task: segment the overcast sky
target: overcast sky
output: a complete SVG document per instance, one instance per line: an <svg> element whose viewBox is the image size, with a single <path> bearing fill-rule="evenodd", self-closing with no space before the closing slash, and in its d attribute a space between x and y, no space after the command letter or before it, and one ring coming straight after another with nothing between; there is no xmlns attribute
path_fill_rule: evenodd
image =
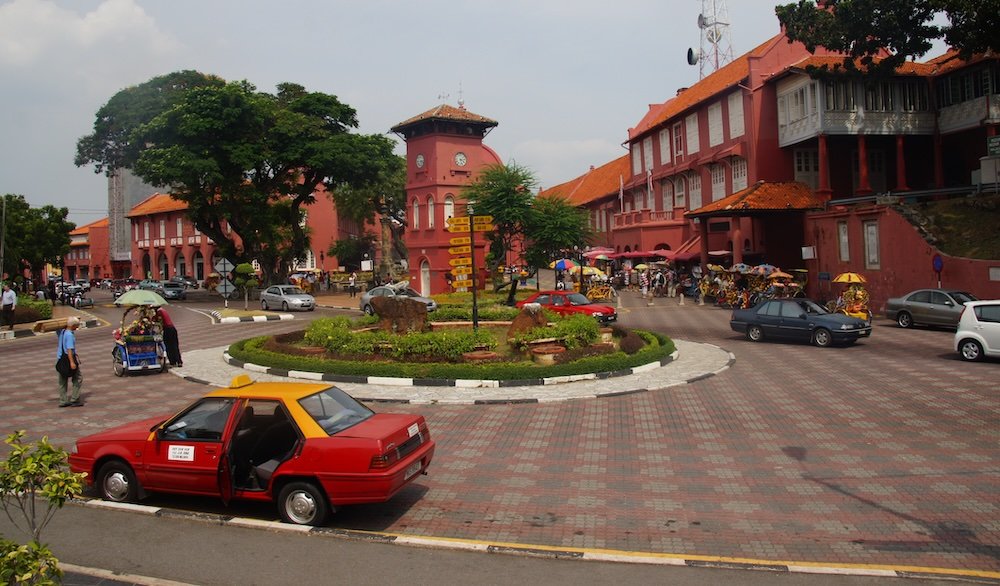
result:
<svg viewBox="0 0 1000 586"><path fill-rule="evenodd" d="M697 20L702 0L420 0L271 0L0 0L0 193L23 194L33 206L53 204L70 208L70 219L81 225L107 215L107 179L73 163L77 139L92 131L95 112L118 91L172 71L192 69L234 80L247 80L263 91L274 92L277 83L294 81L309 90L333 94L357 110L362 133L387 133L391 126L442 103L457 105L460 95L469 110L500 122L485 140L507 163L512 160L533 170L543 188L562 183L625 153L621 144L651 103L661 102L698 80L698 67L686 64L686 50L701 44ZM728 0L732 53L739 56L779 31L773 0Z"/></svg>

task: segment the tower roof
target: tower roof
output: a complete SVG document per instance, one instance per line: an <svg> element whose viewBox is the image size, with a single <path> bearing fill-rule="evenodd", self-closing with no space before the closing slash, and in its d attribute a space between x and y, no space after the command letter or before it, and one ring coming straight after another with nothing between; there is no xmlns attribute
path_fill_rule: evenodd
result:
<svg viewBox="0 0 1000 586"><path fill-rule="evenodd" d="M434 121L466 123L484 130L498 126L498 121L467 111L464 106L454 107L447 104L442 104L425 112L397 124L390 129L393 133L404 133L409 129L422 123Z"/></svg>

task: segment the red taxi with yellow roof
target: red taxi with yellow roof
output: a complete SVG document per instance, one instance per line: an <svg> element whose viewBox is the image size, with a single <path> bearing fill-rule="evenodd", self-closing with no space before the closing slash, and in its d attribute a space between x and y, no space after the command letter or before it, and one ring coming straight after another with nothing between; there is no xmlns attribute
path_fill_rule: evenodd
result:
<svg viewBox="0 0 1000 586"><path fill-rule="evenodd" d="M212 391L174 416L145 419L78 439L69 460L72 471L88 473L87 481L107 501L134 502L153 492L217 496L227 503L232 499L276 502L282 520L301 525L321 525L338 505L385 502L427 470L435 450L424 416L376 413L340 389L325 383L257 383L242 375L234 378L229 387Z"/></svg>

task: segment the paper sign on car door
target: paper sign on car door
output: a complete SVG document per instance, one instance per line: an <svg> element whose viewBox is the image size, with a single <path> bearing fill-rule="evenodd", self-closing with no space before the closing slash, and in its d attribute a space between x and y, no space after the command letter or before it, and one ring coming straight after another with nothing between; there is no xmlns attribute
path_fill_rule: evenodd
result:
<svg viewBox="0 0 1000 586"><path fill-rule="evenodd" d="M194 461L194 446L172 445L168 449L168 460L175 461Z"/></svg>

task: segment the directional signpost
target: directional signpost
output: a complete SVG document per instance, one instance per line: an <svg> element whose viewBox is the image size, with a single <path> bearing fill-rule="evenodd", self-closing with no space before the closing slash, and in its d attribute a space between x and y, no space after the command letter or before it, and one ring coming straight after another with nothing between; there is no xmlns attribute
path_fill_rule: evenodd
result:
<svg viewBox="0 0 1000 586"><path fill-rule="evenodd" d="M235 292L236 288L234 284L229 279L230 273L235 269L235 265L227 259L223 258L217 262L214 268L220 274L222 278L221 282L217 285L216 290L225 298L225 307L228 308L228 301L231 295Z"/></svg>
<svg viewBox="0 0 1000 586"><path fill-rule="evenodd" d="M478 330L478 312L476 290L474 253L475 255L474 233L479 232L489 232L495 228L492 224L493 216L481 216L467 216L447 218L448 232L464 235L454 237L449 240L449 253L453 255L462 255L450 260L451 272L454 277L452 285L456 291L463 291L471 288L473 296L473 329Z"/></svg>

